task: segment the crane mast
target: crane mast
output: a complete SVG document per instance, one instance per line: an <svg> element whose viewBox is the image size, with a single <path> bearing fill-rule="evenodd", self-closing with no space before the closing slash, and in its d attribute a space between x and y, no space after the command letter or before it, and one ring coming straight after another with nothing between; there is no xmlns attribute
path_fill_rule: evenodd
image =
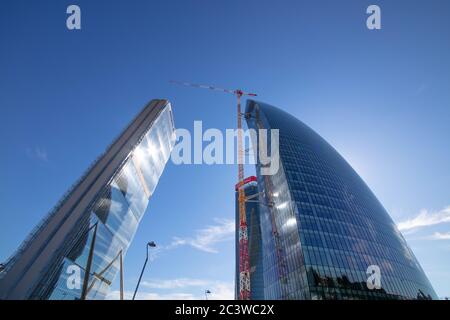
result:
<svg viewBox="0 0 450 320"><path fill-rule="evenodd" d="M240 300L250 300L250 264L248 250L248 234L246 216L246 212L244 184L244 164L243 144L242 129L241 106L241 94L237 93L237 110L238 148L238 180L240 185L238 189L239 220L239 273L240 271L239 278Z"/></svg>

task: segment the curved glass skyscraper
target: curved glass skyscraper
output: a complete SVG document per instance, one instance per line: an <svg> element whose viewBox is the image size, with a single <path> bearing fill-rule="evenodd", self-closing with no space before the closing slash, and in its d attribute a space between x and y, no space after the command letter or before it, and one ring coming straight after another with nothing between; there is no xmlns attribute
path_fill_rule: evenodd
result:
<svg viewBox="0 0 450 320"><path fill-rule="evenodd" d="M278 172L273 175L261 175L261 163L257 162L258 185L260 189L261 233L263 249L264 293L266 299L437 299L435 292L411 250L384 208L360 177L332 146L306 125L286 112L266 104L249 100L246 109L246 117L249 128L258 129L279 129L279 145L280 163ZM371 270L380 271L373 274L366 272ZM380 284L374 279L381 279Z"/></svg>

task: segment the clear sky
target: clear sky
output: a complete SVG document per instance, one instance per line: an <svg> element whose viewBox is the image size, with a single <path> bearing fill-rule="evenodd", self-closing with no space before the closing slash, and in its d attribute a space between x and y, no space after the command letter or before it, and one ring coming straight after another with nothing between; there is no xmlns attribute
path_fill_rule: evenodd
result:
<svg viewBox="0 0 450 320"><path fill-rule="evenodd" d="M205 128L231 128L235 126L235 101L232 96L205 90L178 87L167 82L171 79L198 82L233 88L239 87L258 93L260 100L283 108L316 130L342 154L365 180L401 228L439 296L450 296L450 149L449 145L450 95L450 2L445 0L386 1L376 0L308 1L214 0L173 1L169 0L135 1L14 1L1 1L0 8L0 194L2 206L0 213L0 260L5 260L69 187L151 98L167 98L172 102L176 127L192 129L194 120L202 120ZM142 298L202 298L205 289L211 289L213 298L232 298L234 285L234 187L237 175L235 166L178 166L169 162L125 260L125 290L133 291L145 256L145 243L152 239L161 247L146 271L142 288ZM82 14L82 30L70 32L66 27L66 7L71 4L80 5ZM382 30L371 31L366 28L366 8L371 4L380 5L382 12Z"/></svg>

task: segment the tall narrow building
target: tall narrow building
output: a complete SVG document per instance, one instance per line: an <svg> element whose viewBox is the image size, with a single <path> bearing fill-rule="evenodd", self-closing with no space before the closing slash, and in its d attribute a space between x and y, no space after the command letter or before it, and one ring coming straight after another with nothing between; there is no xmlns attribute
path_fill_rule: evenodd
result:
<svg viewBox="0 0 450 320"><path fill-rule="evenodd" d="M170 103L166 100L153 100L145 107L121 134L94 163L45 218L31 233L12 257L5 264L0 274L0 299L103 299L107 295L109 288L120 268L120 264L131 242L161 175L175 142L174 122Z"/></svg>
<svg viewBox="0 0 450 320"><path fill-rule="evenodd" d="M246 107L246 117L249 128L258 129L279 129L279 171L273 175L261 175L261 164L258 160L256 168L260 195L260 210L264 279L264 299L437 299L436 294L420 265L390 216L360 177L332 146L306 125L286 112L266 104L249 100ZM270 155L272 147L269 139L268 146Z"/></svg>
<svg viewBox="0 0 450 320"><path fill-rule="evenodd" d="M246 203L246 219L248 228L248 242L250 269L250 300L264 300L264 282L263 275L262 252L260 216L258 191L257 180L256 176L251 176L244 179L243 184L245 195L248 200ZM236 223L235 234L236 255L235 286L235 299L239 299L239 264L240 260L239 249L239 210L238 191L239 183L235 187L235 192L236 214L235 219Z"/></svg>

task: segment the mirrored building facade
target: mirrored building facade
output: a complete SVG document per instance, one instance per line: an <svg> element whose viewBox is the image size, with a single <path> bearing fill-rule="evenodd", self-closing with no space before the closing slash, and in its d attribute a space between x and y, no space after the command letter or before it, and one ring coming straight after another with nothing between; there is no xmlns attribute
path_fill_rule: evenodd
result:
<svg viewBox="0 0 450 320"><path fill-rule="evenodd" d="M49 215L40 223L6 264L0 275L0 299L104 299L115 277L121 270L120 266L154 191L175 142L174 122L170 103L166 100L152 100L140 113L106 151L60 201Z"/></svg>
<svg viewBox="0 0 450 320"><path fill-rule="evenodd" d="M260 210L265 299L437 299L436 294L417 260L391 218L372 192L358 175L333 147L306 125L286 112L266 104L249 100L246 107L246 117L249 128L258 129L278 129L280 164L278 173L268 176L261 175L261 165L258 160L256 167L260 197ZM380 273L367 273L368 268L379 267ZM380 280L380 287L375 287L374 275ZM270 154L272 147L269 140L268 145Z"/></svg>

